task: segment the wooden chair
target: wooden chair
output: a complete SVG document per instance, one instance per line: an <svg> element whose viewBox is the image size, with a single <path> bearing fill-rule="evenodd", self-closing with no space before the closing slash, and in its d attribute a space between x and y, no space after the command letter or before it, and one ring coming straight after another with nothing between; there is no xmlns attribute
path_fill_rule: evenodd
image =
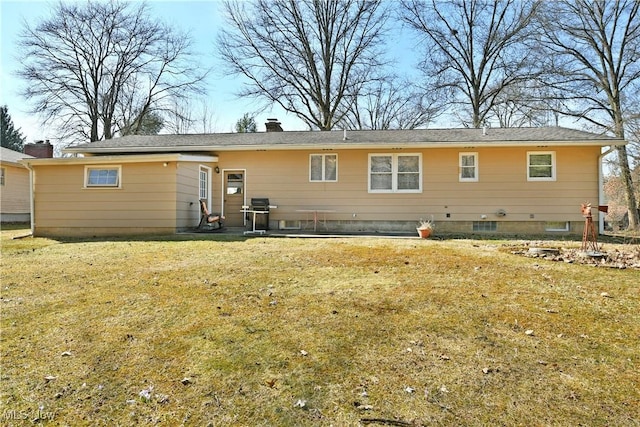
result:
<svg viewBox="0 0 640 427"><path fill-rule="evenodd" d="M200 206L201 216L200 221L197 228L200 229L204 226L206 230L221 230L224 226L224 216L218 214L210 213L207 208L205 199L199 200Z"/></svg>

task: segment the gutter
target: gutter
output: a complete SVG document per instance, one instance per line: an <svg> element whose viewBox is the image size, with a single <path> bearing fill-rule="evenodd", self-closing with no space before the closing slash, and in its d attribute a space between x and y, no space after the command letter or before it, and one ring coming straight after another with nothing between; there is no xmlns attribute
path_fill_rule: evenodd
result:
<svg viewBox="0 0 640 427"><path fill-rule="evenodd" d="M52 158L38 158L21 160L21 164L28 166L51 165L57 166L71 164L96 165L114 163L120 164L131 163L172 162L218 162L218 156L214 155L200 155L172 153L155 153L151 154L128 154L97 156L74 157Z"/></svg>

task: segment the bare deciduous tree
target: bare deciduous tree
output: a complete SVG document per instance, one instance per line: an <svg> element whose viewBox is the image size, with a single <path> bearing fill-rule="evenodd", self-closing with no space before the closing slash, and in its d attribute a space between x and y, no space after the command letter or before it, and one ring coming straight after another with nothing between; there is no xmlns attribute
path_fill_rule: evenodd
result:
<svg viewBox="0 0 640 427"><path fill-rule="evenodd" d="M407 81L401 81L393 75L365 85L355 96L345 96L347 109L338 125L348 129L413 129L427 125L438 115L439 109L436 100L428 97L428 91L422 91Z"/></svg>
<svg viewBox="0 0 640 427"><path fill-rule="evenodd" d="M503 128L512 127L534 127L556 125L559 120L558 115L553 113L548 107L551 101L547 90L529 82L523 82L520 84L516 84L506 88L497 98L487 117L492 122L497 121L499 126Z"/></svg>
<svg viewBox="0 0 640 427"><path fill-rule="evenodd" d="M451 105L454 112L467 127L481 127L490 111L500 100L500 95L510 87L531 78L530 57L526 44L530 35L531 25L539 5L538 1L502 0L402 0L401 19L423 39L426 50L422 67L434 90L447 92L451 99Z"/></svg>
<svg viewBox="0 0 640 427"><path fill-rule="evenodd" d="M565 0L545 3L545 17L540 21L543 36L541 40L550 60L548 68L551 72L546 83L557 91L565 101L562 113L587 121L604 132L609 132L619 137L625 138L625 120L633 113L638 114L637 106L630 103L640 89L640 3L636 0ZM617 146L616 151L622 180L626 189L630 229L640 229L640 220L626 146Z"/></svg>
<svg viewBox="0 0 640 427"><path fill-rule="evenodd" d="M57 124L64 137L74 136L93 141L112 138L122 126L129 125L128 130L135 134L144 122L144 117L154 111L162 111L164 102L172 97L182 97L202 91L201 83L207 73L198 70L190 53L190 38L151 18L144 3L134 7L131 3L114 0L106 2L91 0L85 3L59 3L53 8L51 16L33 28L26 24L19 42L24 55L23 68L18 74L28 83L23 95L33 102L33 112L41 115L45 122ZM135 123L138 129L130 127Z"/></svg>
<svg viewBox="0 0 640 427"><path fill-rule="evenodd" d="M304 0L255 0L249 3L242 1L224 2L229 28L220 33L218 40L219 52L232 73L246 77L249 82L239 95L263 101L269 105L278 104L286 111L293 113L311 127L329 131L343 116L345 95L353 96L364 83L371 80L376 67L382 65L380 52L386 19L381 0L342 0L326 1Z"/></svg>

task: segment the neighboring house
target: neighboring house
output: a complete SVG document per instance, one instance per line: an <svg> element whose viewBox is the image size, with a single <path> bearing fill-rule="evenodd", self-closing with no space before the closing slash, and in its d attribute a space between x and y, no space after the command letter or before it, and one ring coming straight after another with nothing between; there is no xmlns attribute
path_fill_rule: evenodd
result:
<svg viewBox="0 0 640 427"><path fill-rule="evenodd" d="M20 159L32 157L19 152L17 152L4 147L0 147L0 220L2 223L25 222L30 222L30 196L29 171L23 164L19 163Z"/></svg>
<svg viewBox="0 0 640 427"><path fill-rule="evenodd" d="M224 213L227 227L246 225L246 215L241 208L251 204L251 198L267 198L274 207L268 215L270 230L308 228L315 213L319 231L346 232L413 233L420 218L435 220L436 234L496 233L501 234L581 234L584 222L579 205L590 201L594 207L594 221L601 220L597 207L602 203L602 157L616 145L626 144L623 140L570 129L542 128L393 130L330 132L310 131L180 135L130 136L70 147L64 151L82 157L23 160L33 172L33 234L47 236L77 236L172 233L195 228L200 218L199 199L205 199L210 211ZM278 124L275 120L269 119L268 130Z"/></svg>

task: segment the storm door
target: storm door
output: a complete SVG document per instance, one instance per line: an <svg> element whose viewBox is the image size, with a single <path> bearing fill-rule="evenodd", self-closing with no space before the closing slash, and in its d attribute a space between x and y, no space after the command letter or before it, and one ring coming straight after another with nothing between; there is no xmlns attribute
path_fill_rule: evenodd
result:
<svg viewBox="0 0 640 427"><path fill-rule="evenodd" d="M245 205L245 172L241 170L233 171L234 170L224 171L224 208L225 224L230 227L239 227L244 226L244 220L242 210L242 206Z"/></svg>

